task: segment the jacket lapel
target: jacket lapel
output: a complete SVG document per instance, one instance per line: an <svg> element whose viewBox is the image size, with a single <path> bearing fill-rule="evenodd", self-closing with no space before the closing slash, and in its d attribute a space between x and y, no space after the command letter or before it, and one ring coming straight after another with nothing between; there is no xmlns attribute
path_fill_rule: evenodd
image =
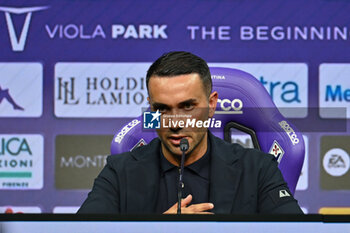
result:
<svg viewBox="0 0 350 233"><path fill-rule="evenodd" d="M159 184L160 175L159 154L160 144L158 139L152 141L147 149L143 148L138 149L132 152L132 156L136 159L128 164L130 165L126 169L126 185L127 183L126 191L126 213L154 213L156 206L158 198Z"/></svg>
<svg viewBox="0 0 350 233"><path fill-rule="evenodd" d="M230 147L222 141L217 139L209 132L209 134L211 145L211 163L210 184L209 201L214 204L213 212L219 214L224 214L231 213L236 194L238 189L242 170L235 166L238 159Z"/></svg>

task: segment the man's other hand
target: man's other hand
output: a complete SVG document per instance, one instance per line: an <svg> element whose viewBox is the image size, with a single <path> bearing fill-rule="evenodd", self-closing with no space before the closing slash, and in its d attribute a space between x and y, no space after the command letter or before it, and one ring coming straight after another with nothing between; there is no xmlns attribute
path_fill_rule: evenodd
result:
<svg viewBox="0 0 350 233"><path fill-rule="evenodd" d="M213 214L212 212L208 212L215 207L214 206L212 203L203 203L190 205L190 204L192 200L192 195L188 195L185 199L182 199L181 204L181 214ZM175 203L173 206L163 213L164 214L177 214L177 209L178 203Z"/></svg>

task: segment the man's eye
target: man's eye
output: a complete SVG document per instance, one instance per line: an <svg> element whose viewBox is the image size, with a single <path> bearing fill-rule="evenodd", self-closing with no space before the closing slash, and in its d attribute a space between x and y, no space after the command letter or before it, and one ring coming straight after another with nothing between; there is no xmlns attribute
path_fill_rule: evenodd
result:
<svg viewBox="0 0 350 233"><path fill-rule="evenodd" d="M184 107L185 110L192 110L194 107L194 105L189 103L187 104L185 104Z"/></svg>
<svg viewBox="0 0 350 233"><path fill-rule="evenodd" d="M154 110L158 111L157 110L160 112L165 112L166 110L166 108L164 107L158 107Z"/></svg>

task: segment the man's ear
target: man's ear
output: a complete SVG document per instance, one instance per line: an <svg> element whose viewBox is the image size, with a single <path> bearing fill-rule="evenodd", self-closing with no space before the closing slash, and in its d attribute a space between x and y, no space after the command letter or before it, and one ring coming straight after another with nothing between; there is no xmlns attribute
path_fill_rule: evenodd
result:
<svg viewBox="0 0 350 233"><path fill-rule="evenodd" d="M213 117L213 116L215 113L216 108L218 99L218 93L215 91L211 93L209 97L209 117Z"/></svg>

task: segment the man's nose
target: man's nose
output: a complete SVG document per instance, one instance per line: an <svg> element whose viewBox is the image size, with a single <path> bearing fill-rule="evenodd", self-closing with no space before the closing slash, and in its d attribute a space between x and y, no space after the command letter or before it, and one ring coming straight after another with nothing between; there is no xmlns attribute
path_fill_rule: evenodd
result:
<svg viewBox="0 0 350 233"><path fill-rule="evenodd" d="M171 132L175 133L179 133L180 132L182 128L178 127L171 127L169 128Z"/></svg>

